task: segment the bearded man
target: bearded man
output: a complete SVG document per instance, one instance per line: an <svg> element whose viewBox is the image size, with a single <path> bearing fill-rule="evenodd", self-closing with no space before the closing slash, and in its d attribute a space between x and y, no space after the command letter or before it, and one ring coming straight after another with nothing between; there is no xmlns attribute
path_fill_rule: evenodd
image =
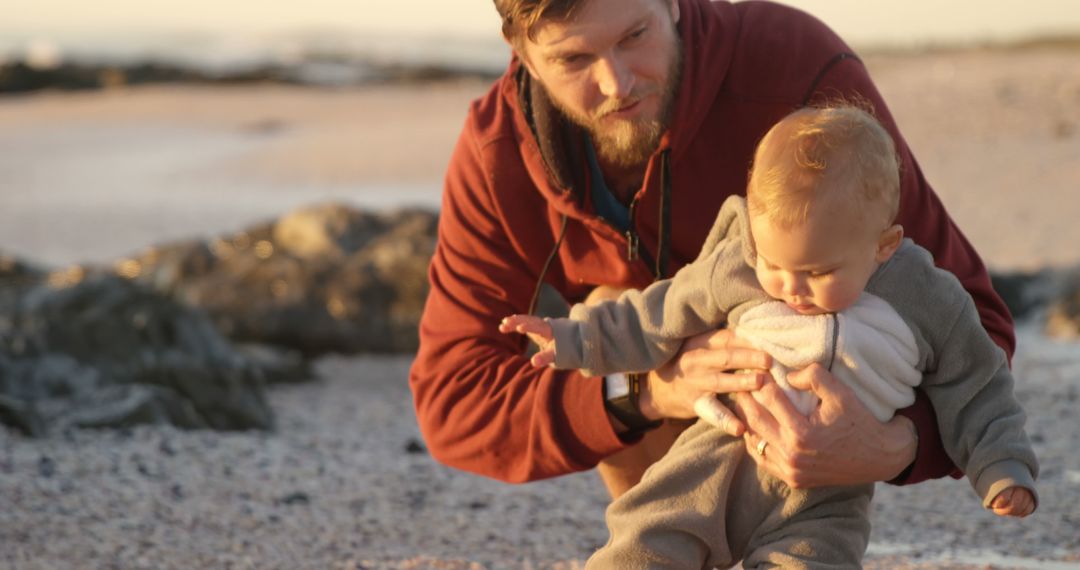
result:
<svg viewBox="0 0 1080 570"><path fill-rule="evenodd" d="M800 415L768 376L769 356L741 343L726 329L691 338L673 361L649 373L590 378L578 372L532 368L522 338L498 333L498 323L509 314L532 312L544 283L570 303L607 297L672 274L697 255L722 203L730 195L743 194L754 147L770 126L796 108L831 98L866 102L894 138L903 168L899 221L907 235L934 254L937 264L955 274L975 299L985 328L1010 357L1014 347L1013 325L978 256L950 218L920 170L861 60L823 23L795 9L771 3L698 0L494 0L514 55L505 73L470 109L446 176L437 247L430 269L431 290L420 326L420 348L409 376L420 427L434 458L450 466L510 482L530 481L597 467L613 497L625 492L666 450L687 420L695 417L694 403L703 393L730 393L737 409L717 408L713 420L731 434L744 436L755 462L793 487L859 484L882 480L906 485L956 471L941 447L933 410L924 395L887 423L878 422L847 388L819 366L790 377L794 386L814 391L823 403L809 417Z"/></svg>

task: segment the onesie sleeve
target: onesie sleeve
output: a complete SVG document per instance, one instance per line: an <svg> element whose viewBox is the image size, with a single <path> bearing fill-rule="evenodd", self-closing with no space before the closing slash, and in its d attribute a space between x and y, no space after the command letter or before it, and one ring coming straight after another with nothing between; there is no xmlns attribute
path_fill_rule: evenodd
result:
<svg viewBox="0 0 1080 570"><path fill-rule="evenodd" d="M935 368L924 375L923 387L937 412L938 424L945 449L957 466L964 471L986 507L1006 487L1019 486L1029 489L1037 498L1035 482L1038 472L1038 463L1024 427L1027 416L1014 395L1014 381L1004 350L995 344L980 322L979 314L973 301L957 284L957 306L961 307L952 327L941 333L934 357Z"/></svg>
<svg viewBox="0 0 1080 570"><path fill-rule="evenodd" d="M741 239L730 239L721 243L708 255L685 266L670 279L658 281L641 291L628 290L615 300L593 305L578 304L572 307L568 319L550 319L554 334L556 355L554 366L561 369L581 369L587 375L603 375L615 372L644 372L662 365L676 354L685 338L717 328L724 324L732 309L761 295L753 270L746 264Z"/></svg>

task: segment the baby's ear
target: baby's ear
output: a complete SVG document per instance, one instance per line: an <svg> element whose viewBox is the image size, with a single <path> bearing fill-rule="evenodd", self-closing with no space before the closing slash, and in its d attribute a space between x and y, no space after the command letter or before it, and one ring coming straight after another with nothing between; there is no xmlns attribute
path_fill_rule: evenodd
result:
<svg viewBox="0 0 1080 570"><path fill-rule="evenodd" d="M902 226L898 224L894 224L882 232L879 238L875 259L878 263L882 263L888 260L900 246L904 235Z"/></svg>

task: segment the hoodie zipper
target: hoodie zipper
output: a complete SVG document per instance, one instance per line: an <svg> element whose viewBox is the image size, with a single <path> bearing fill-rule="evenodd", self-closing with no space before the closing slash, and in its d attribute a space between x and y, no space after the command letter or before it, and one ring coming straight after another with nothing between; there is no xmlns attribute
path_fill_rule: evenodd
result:
<svg viewBox="0 0 1080 570"><path fill-rule="evenodd" d="M666 273L670 243L670 198L671 186L668 150L664 150L661 157L661 196L659 230L656 256L658 256L656 260L646 260L647 265L655 263L653 270L655 279L662 279ZM640 191L632 199L628 207L628 216L629 224L624 233L627 243L627 262L635 262L641 258L639 236L635 230L636 224L635 214L640 195Z"/></svg>
<svg viewBox="0 0 1080 570"><path fill-rule="evenodd" d="M632 200L628 208L628 214L629 224L628 228L625 232L625 236L627 241L627 260L630 262L636 261L639 257L639 241L637 233L635 231L635 211L639 196L635 195Z"/></svg>

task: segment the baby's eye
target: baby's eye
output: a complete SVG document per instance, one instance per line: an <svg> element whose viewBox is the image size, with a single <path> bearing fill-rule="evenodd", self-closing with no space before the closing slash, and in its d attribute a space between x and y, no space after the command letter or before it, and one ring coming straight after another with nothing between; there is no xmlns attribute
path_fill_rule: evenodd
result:
<svg viewBox="0 0 1080 570"><path fill-rule="evenodd" d="M636 30L629 35L626 39L628 41L636 39L642 36L646 32L646 27L643 27Z"/></svg>
<svg viewBox="0 0 1080 570"><path fill-rule="evenodd" d="M821 278L826 277L834 273L835 270L829 269L831 270L819 271L812 271L808 274L810 278Z"/></svg>

